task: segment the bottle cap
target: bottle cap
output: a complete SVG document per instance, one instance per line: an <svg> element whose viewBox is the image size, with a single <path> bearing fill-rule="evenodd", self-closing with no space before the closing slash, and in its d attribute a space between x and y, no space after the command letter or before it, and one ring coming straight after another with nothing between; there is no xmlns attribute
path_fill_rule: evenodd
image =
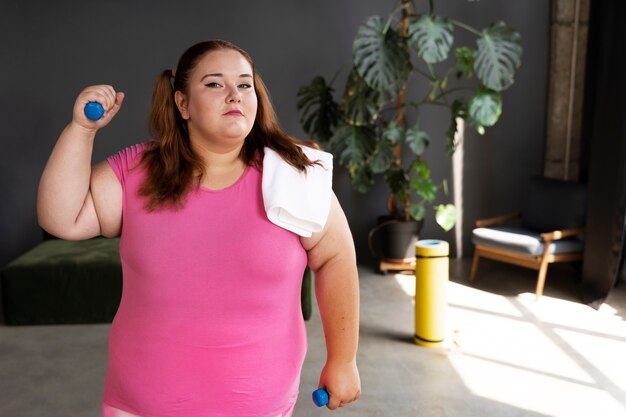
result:
<svg viewBox="0 0 626 417"><path fill-rule="evenodd" d="M417 257L445 257L449 255L449 246L448 242L440 240L429 239L427 240L420 240L416 242L415 247Z"/></svg>

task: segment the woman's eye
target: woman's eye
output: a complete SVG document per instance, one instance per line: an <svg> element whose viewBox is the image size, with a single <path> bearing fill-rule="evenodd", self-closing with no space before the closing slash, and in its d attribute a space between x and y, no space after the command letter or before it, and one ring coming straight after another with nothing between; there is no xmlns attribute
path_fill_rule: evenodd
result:
<svg viewBox="0 0 626 417"><path fill-rule="evenodd" d="M240 83L239 88L246 89L252 88L252 85L247 83L243 83L245 84L241 84Z"/></svg>
<svg viewBox="0 0 626 417"><path fill-rule="evenodd" d="M215 82L212 82L205 84L207 87L212 88L217 88L221 87L221 85Z"/></svg>

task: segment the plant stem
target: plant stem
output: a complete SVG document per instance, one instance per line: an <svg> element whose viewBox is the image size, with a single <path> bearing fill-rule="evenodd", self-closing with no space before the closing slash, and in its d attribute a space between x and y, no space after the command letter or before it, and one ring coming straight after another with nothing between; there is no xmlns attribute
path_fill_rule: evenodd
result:
<svg viewBox="0 0 626 417"><path fill-rule="evenodd" d="M426 102L422 102L418 103L413 101L409 103L410 106L414 108L416 112L418 112L421 105L425 103Z"/></svg>
<svg viewBox="0 0 626 417"><path fill-rule="evenodd" d="M427 62L427 66L429 71L432 78L430 79L434 80L438 80L438 77L436 75L433 67L432 64L428 63Z"/></svg>
<svg viewBox="0 0 626 417"><path fill-rule="evenodd" d="M405 107L406 91L407 85L405 84L399 93L396 102L396 124L401 127L404 127L406 123L405 119L406 117L405 113L406 113ZM401 36L405 38L407 35L410 17L410 12L411 0L402 0L402 18L399 30ZM399 147L394 150L398 163L401 163L401 149Z"/></svg>
<svg viewBox="0 0 626 417"><path fill-rule="evenodd" d="M480 32L468 25L459 21L453 19L449 19L449 22L470 32L474 34L479 37L483 34Z"/></svg>
<svg viewBox="0 0 626 417"><path fill-rule="evenodd" d="M342 69L343 68L339 68L335 73L332 78L328 84L330 87L334 83L339 74L341 73Z"/></svg>
<svg viewBox="0 0 626 417"><path fill-rule="evenodd" d="M405 83L398 95L396 102L396 115L395 119L397 126L402 127L406 126L406 108L405 104L406 96L407 83ZM400 36L406 39L408 35L408 28L411 16L411 0L402 0L401 6L402 8L402 17L400 23L399 32ZM398 205L397 194L391 193L388 202L388 208L391 215L397 218L398 214ZM396 166L402 166L402 145L398 144L393 148L394 159L392 164ZM404 213L403 213L405 218L408 212L408 208L405 203Z"/></svg>
<svg viewBox="0 0 626 417"><path fill-rule="evenodd" d="M428 104L438 106L442 106L447 108L449 107L447 104L438 102L434 102L429 100L425 100L418 104Z"/></svg>
<svg viewBox="0 0 626 417"><path fill-rule="evenodd" d="M423 76L429 80L430 82L435 81L435 79L431 77L431 75L420 69L414 66L413 71Z"/></svg>
<svg viewBox="0 0 626 417"><path fill-rule="evenodd" d="M441 93L432 100L434 103L448 94L451 93L458 91L468 90L472 91L475 89L468 87L457 87L445 91Z"/></svg>
<svg viewBox="0 0 626 417"><path fill-rule="evenodd" d="M400 5L395 8L394 9L389 15L384 28L382 32L386 34L390 26L394 16L400 11L406 8L407 7L406 3L408 3L404 0L400 0Z"/></svg>
<svg viewBox="0 0 626 417"><path fill-rule="evenodd" d="M383 34L386 34L390 27L393 17L396 12L396 10L394 10L389 16L386 22L385 26L383 30Z"/></svg>
<svg viewBox="0 0 626 417"><path fill-rule="evenodd" d="M397 125L403 127L405 124L405 113L406 83L398 95L396 102L396 121ZM409 25L411 0L402 0L402 18L399 30L401 36L406 37ZM396 154L396 160L401 163L401 149L396 149L394 153Z"/></svg>

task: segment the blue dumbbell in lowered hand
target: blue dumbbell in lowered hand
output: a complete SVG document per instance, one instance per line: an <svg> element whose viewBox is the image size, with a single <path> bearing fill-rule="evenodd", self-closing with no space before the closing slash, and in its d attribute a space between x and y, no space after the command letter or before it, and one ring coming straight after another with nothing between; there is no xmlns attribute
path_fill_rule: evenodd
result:
<svg viewBox="0 0 626 417"><path fill-rule="evenodd" d="M325 388L319 388L312 393L312 397L313 401L316 406L321 407L327 405L329 401L329 395Z"/></svg>
<svg viewBox="0 0 626 417"><path fill-rule="evenodd" d="M87 118L93 121L96 121L100 119L104 114L104 109L102 105L100 103L96 102L89 102L85 105L84 112Z"/></svg>

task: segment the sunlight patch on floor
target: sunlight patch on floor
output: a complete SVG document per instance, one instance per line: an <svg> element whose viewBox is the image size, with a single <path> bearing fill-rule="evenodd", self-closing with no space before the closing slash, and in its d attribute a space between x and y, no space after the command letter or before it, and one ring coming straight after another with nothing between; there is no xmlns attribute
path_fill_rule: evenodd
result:
<svg viewBox="0 0 626 417"><path fill-rule="evenodd" d="M523 409L533 411L547 416L566 417L610 416L614 417L623 416L624 410L619 403L608 393L599 388L591 387L587 384L582 384L578 381L565 380L523 369L512 369L505 365L493 362L488 359L475 358L464 355L450 356L450 361L461 377L464 383L475 395Z"/></svg>
<svg viewBox="0 0 626 417"><path fill-rule="evenodd" d="M450 362L466 385L475 395L546 415L567 417L596 415L611 416L626 416L626 361L615 362L626 350L626 324L609 305L598 312L582 304L544 296L536 301L533 293L521 293L516 296L502 296L448 281L447 288L446 334L449 338L441 349L447 352ZM413 276L397 274L395 279L404 292L411 296L415 295L415 280ZM608 390L599 388L607 385L614 388Z"/></svg>
<svg viewBox="0 0 626 417"><path fill-rule="evenodd" d="M595 369L591 371L597 374L597 378L603 378L607 379L626 395L626 360L615 361L615 358L622 358L626 352L626 333L623 334L621 338L610 338L603 336L597 336L569 330L559 330L557 332L561 338L576 350L576 352L590 362Z"/></svg>
<svg viewBox="0 0 626 417"><path fill-rule="evenodd" d="M529 309L536 318L541 321L547 323L564 326L574 325L577 330L584 330L596 333L602 333L608 335L621 336L626 336L626 324L621 317L616 315L616 310L607 305L597 311L583 304L544 296L535 302L534 294L524 293L516 298L525 308Z"/></svg>

